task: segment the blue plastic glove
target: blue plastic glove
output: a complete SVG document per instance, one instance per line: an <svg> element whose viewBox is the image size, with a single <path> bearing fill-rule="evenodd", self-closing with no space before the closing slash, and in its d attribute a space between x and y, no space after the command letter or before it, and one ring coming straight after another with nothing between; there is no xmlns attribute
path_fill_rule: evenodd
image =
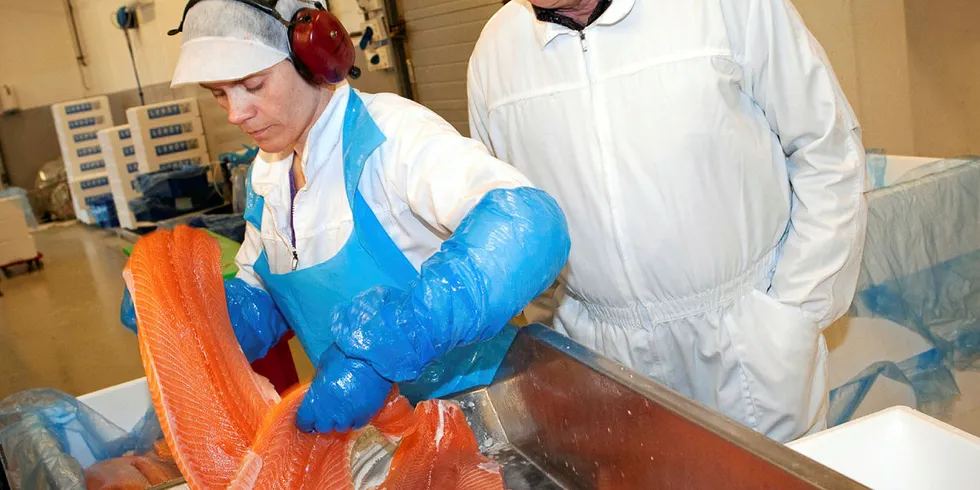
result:
<svg viewBox="0 0 980 490"><path fill-rule="evenodd" d="M275 305L271 295L260 289L251 286L243 280L236 278L224 282L229 315L236 337L249 362L253 362L264 357L272 347L276 345L288 329L288 325ZM136 334L137 329L134 305L128 289L126 288L120 310L120 320L125 327Z"/></svg>
<svg viewBox="0 0 980 490"><path fill-rule="evenodd" d="M121 302L120 313L120 320L123 326L135 334L137 331L137 327L134 304L130 293L127 288L124 288L124 295Z"/></svg>
<svg viewBox="0 0 980 490"><path fill-rule="evenodd" d="M229 315L236 336L246 357L250 363L265 357L269 350L276 345L289 329L288 324L276 306L272 297L269 293L261 289L251 286L243 280L236 278L224 282Z"/></svg>
<svg viewBox="0 0 980 490"><path fill-rule="evenodd" d="M318 370L313 382L297 412L296 425L303 431L324 433L332 431L345 432L353 428L361 428L367 425L373 415L380 411L393 385L363 361L346 357L334 343L322 356L318 364Z"/></svg>
<svg viewBox="0 0 980 490"><path fill-rule="evenodd" d="M406 291L388 287L378 287L361 293L348 304L334 310L330 319L337 345L347 357L364 361L382 377L393 382L411 381L419 377L427 365L456 347L492 338L533 299L553 283L567 260L570 244L565 217L555 201L542 191L530 187L510 190L499 189L489 192L462 222L452 237L443 243L441 250L423 264L419 279ZM317 375L326 379L323 384L340 383L354 374L340 369ZM310 391L315 403L336 404L342 400ZM364 420L375 413L350 413L351 420ZM359 404L364 410L381 408L372 404ZM387 393L372 393L371 399L382 397ZM345 419L341 426L356 425Z"/></svg>

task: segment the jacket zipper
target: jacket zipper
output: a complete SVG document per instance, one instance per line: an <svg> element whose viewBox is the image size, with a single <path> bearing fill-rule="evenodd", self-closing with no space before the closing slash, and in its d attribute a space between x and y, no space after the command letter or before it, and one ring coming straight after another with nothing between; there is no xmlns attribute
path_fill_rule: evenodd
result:
<svg viewBox="0 0 980 490"><path fill-rule="evenodd" d="M299 192L296 186L292 170L290 168L290 221L291 243L291 251L292 255L291 270L296 271L299 264L299 260L296 242L295 219L295 202Z"/></svg>
<svg viewBox="0 0 980 490"><path fill-rule="evenodd" d="M613 192L609 182L611 178L609 171L606 167L606 151L603 139L603 130L608 128L603 127L603 116L600 112L601 103L597 102L597 94L589 56L585 30L583 29L579 34L588 83L595 127L595 135L603 168L604 186L608 195L612 196ZM613 237L616 248L625 263L626 257L619 232L619 225L613 212L612 215ZM627 267L625 273L627 282L634 297L638 297L637 289L634 285L635 283ZM612 204L610 200L610 209L612 209Z"/></svg>

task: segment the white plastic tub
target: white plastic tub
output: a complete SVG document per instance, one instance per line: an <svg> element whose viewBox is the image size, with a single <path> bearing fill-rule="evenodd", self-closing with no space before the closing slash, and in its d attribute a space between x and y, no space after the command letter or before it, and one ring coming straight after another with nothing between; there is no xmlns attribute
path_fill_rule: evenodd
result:
<svg viewBox="0 0 980 490"><path fill-rule="evenodd" d="M875 490L969 489L980 488L980 439L965 432L906 407L894 407L789 444L790 448Z"/></svg>
<svg viewBox="0 0 980 490"><path fill-rule="evenodd" d="M114 424L126 430L133 428L142 418L152 404L146 378L140 378L78 397L78 399L101 414Z"/></svg>
<svg viewBox="0 0 980 490"><path fill-rule="evenodd" d="M78 399L104 416L110 421L124 429L131 430L144 416L152 403L146 378L141 378L78 397ZM176 486L163 488L171 488L175 490L188 490L187 484L180 483ZM72 454L79 460L83 467L88 465L79 456ZM69 439L74 435L69 434Z"/></svg>

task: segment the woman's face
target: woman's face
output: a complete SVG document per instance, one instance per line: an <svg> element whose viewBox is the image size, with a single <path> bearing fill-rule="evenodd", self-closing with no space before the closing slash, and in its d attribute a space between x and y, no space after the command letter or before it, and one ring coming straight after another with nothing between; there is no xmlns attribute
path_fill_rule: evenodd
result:
<svg viewBox="0 0 980 490"><path fill-rule="evenodd" d="M297 72L290 61L286 60L272 67L241 80L201 84L204 88L211 90L217 101L228 113L228 120L250 135L262 150L268 153L279 153L292 150L301 136L312 123L317 107L319 89L308 84Z"/></svg>

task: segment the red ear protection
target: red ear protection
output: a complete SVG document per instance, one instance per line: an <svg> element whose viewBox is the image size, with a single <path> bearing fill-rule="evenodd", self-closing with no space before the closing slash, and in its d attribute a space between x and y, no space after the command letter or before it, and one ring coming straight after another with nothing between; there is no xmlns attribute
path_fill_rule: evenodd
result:
<svg viewBox="0 0 980 490"><path fill-rule="evenodd" d="M326 10L319 9L302 9L296 13L290 25L289 34L292 54L297 65L305 68L309 73L305 75L313 84L337 84L349 76L356 79L361 71L354 66L355 55L353 43L348 33L337 17Z"/></svg>
<svg viewBox="0 0 980 490"><path fill-rule="evenodd" d="M234 0L260 10L276 19L288 29L291 59L298 72L309 82L318 85L339 83L348 77L357 79L361 71L354 65L354 46L349 34L339 20L319 3L315 3L316 8L302 9L296 12L292 19L287 22L276 9L277 0ZM184 11L182 21L178 27L167 33L172 36L182 32L188 11L201 0L189 0Z"/></svg>

